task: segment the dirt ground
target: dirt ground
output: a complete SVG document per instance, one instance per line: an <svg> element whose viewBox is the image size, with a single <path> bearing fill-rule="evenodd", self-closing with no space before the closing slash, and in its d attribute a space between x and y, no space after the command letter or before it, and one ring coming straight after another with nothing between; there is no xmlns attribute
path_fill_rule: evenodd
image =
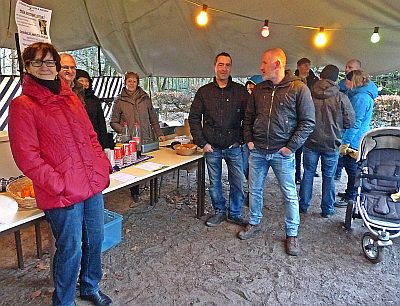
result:
<svg viewBox="0 0 400 306"><path fill-rule="evenodd" d="M283 211L282 198L274 175L270 173L265 191L264 206L263 233L260 237L242 242L236 236L241 227L226 222L216 228L209 228L204 225L207 215L200 220L195 217L196 211L194 175L192 175L192 194L188 203L185 174L181 172L181 188L176 190L176 178L171 173L164 178L159 202L153 207L148 206L148 190L142 191L142 202L130 209L131 199L127 189L105 195L106 208L123 215L123 241L115 247L103 253L103 279L100 287L114 299L114 305L400 305L400 239L395 239L393 247L387 247L385 260L379 264L371 264L363 255L360 242L364 229L359 219L354 222L354 230L347 233L343 227L345 209L338 209L333 219L325 219L320 216L321 178L315 178L313 207L308 215L301 215L300 242L302 252L300 257L287 256L284 250ZM0 305L49 305L51 301L49 243L46 224L42 223L45 255L41 260L35 258L34 231L30 229L22 232L24 255L26 267L22 270L17 269L13 235L0 237ZM207 193L206 214L211 213L210 201ZM343 191L345 179L337 185L337 191ZM77 297L77 305L89 305Z"/></svg>

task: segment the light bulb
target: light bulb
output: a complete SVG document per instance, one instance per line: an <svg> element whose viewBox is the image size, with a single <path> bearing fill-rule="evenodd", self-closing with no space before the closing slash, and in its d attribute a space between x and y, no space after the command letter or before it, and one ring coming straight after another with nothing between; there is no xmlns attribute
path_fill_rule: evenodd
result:
<svg viewBox="0 0 400 306"><path fill-rule="evenodd" d="M316 35L315 40L315 45L318 47L322 47L327 43L327 39L325 33L324 34L324 29L322 26L320 29L320 32Z"/></svg>
<svg viewBox="0 0 400 306"><path fill-rule="evenodd" d="M208 6L207 5L203 5L202 11L199 14L196 19L198 25L203 26L207 24L208 20L207 10Z"/></svg>
<svg viewBox="0 0 400 306"><path fill-rule="evenodd" d="M270 33L269 31L268 20L265 20L264 25L261 30L261 35L266 38L267 37L268 37Z"/></svg>
<svg viewBox="0 0 400 306"><path fill-rule="evenodd" d="M376 43L380 41L379 28L380 27L376 27L375 26L374 31L370 39L372 43Z"/></svg>

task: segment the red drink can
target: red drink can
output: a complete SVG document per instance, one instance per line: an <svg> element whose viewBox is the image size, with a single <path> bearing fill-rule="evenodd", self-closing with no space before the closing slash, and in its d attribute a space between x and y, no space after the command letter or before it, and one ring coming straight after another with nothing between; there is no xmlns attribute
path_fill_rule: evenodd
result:
<svg viewBox="0 0 400 306"><path fill-rule="evenodd" d="M122 148L120 147L115 147L114 150L114 156L115 160L121 160L123 158L122 153Z"/></svg>
<svg viewBox="0 0 400 306"><path fill-rule="evenodd" d="M130 144L129 143L127 144L123 144L123 156L130 156L131 154L130 148Z"/></svg>
<svg viewBox="0 0 400 306"><path fill-rule="evenodd" d="M130 140L129 142L131 153L135 153L134 152L136 153L136 141L134 140Z"/></svg>

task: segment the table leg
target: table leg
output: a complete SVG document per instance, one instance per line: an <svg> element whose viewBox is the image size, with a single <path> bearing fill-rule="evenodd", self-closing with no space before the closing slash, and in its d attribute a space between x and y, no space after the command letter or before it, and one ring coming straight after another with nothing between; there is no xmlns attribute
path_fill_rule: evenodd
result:
<svg viewBox="0 0 400 306"><path fill-rule="evenodd" d="M42 250L42 242L41 235L40 222L35 224L35 234L36 238L37 254L37 258L42 258L43 251Z"/></svg>
<svg viewBox="0 0 400 306"><path fill-rule="evenodd" d="M157 203L159 199L159 193L160 191L158 187L158 177L155 177L154 180L154 199L155 203Z"/></svg>
<svg viewBox="0 0 400 306"><path fill-rule="evenodd" d="M149 203L151 206L154 205L155 201L154 194L155 193L154 188L155 190L154 183L154 179L150 179L150 183L149 181L150 187L150 203Z"/></svg>
<svg viewBox="0 0 400 306"><path fill-rule="evenodd" d="M22 249L21 239L21 235L19 230L18 230L14 232L16 247L17 256L18 266L21 269L25 268L24 267L24 263Z"/></svg>
<svg viewBox="0 0 400 306"><path fill-rule="evenodd" d="M205 162L203 157L202 159L198 160L197 182L197 218L201 218L204 214L205 210Z"/></svg>

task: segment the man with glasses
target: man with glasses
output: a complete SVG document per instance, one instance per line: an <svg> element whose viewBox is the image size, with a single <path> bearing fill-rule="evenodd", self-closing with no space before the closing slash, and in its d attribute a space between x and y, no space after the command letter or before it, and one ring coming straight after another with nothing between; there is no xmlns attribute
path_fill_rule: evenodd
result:
<svg viewBox="0 0 400 306"><path fill-rule="evenodd" d="M82 102L83 103L84 103L85 93L84 95L84 90L83 86L79 83L78 82L74 82L76 75L76 63L72 55L65 53L61 54L60 53L61 63L61 69L58 74L58 76L62 78L67 84L78 96Z"/></svg>

